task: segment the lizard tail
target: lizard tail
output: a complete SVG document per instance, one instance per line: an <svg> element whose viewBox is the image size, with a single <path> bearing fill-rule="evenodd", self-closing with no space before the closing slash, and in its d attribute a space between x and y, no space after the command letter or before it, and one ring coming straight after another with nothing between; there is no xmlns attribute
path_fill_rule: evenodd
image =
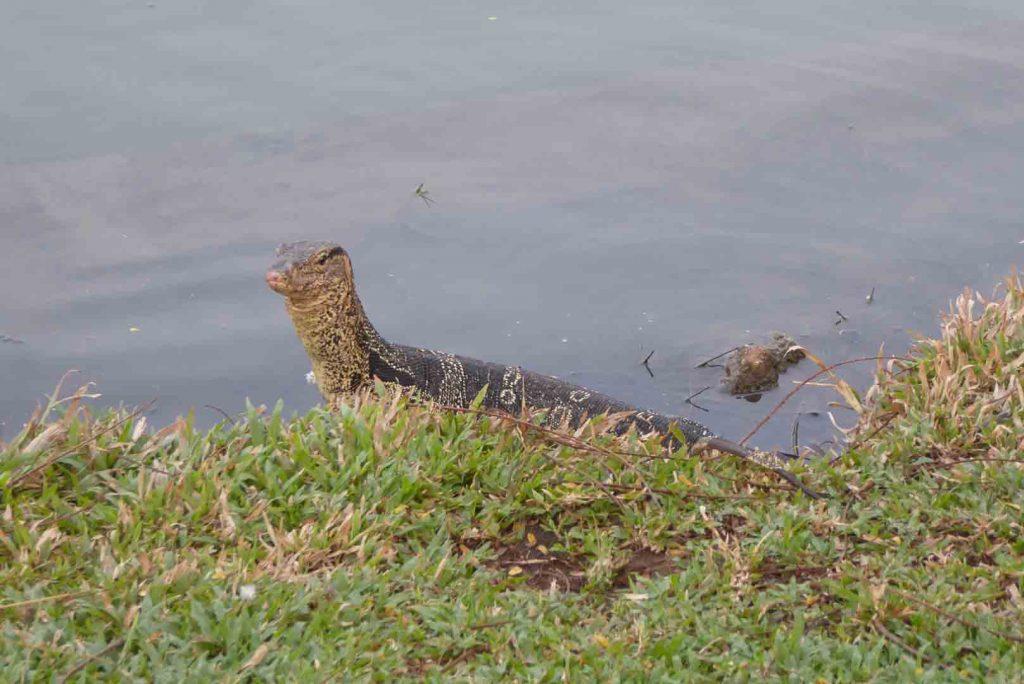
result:
<svg viewBox="0 0 1024 684"><path fill-rule="evenodd" d="M713 450L734 455L776 473L787 482L813 499L822 499L829 498L826 494L812 490L805 485L793 474L787 469L787 461L794 456L777 451L767 452L750 448L720 437L707 437L694 444L691 450L693 454Z"/></svg>

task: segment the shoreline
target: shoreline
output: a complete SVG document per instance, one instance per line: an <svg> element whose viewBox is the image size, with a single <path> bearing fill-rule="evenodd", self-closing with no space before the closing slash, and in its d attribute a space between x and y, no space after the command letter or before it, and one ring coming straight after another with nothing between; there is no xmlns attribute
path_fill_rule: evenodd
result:
<svg viewBox="0 0 1024 684"><path fill-rule="evenodd" d="M1024 564L1020 506L1024 436L1024 286L1016 274L992 300L967 292L955 302L936 339L922 339L902 357L879 365L877 383L862 396L832 377L838 396L860 416L842 456L795 468L805 483L831 496L814 502L767 473L733 458L666 455L651 441L601 435L601 420L579 434L588 449L487 416L440 413L378 385L332 414L320 409L286 420L281 402L271 410L250 405L243 419L196 431L187 417L152 431L141 412L90 411L88 387L54 399L1 453L0 596L1 659L14 677L172 675L293 679L391 675L400 678L652 678L677 676L866 679L885 671L897 678L941 677L953 667L960 678L1013 678L1024 666L1024 635L1019 628Z"/></svg>

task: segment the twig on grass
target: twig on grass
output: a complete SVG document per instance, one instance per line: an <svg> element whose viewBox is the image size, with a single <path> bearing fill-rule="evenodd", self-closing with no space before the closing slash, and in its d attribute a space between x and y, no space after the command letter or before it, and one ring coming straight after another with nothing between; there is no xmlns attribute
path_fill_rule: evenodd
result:
<svg viewBox="0 0 1024 684"><path fill-rule="evenodd" d="M62 684L66 682L93 662L122 647L125 643L123 637L115 640L96 653L89 656L65 673L58 681Z"/></svg>
<svg viewBox="0 0 1024 684"><path fill-rule="evenodd" d="M613 456L627 467L634 467L620 456L647 457L651 455L617 451L598 447L576 437L564 434L554 429L532 423L503 412L480 409L437 404L439 409L460 413L467 413L487 416L511 423L519 427L542 432L560 444L585 451ZM797 489L814 499L827 498L824 494L810 489L791 473L782 468L777 468L761 463L754 452L742 445L717 437L709 437L690 445L690 453L696 455L708 450L731 454L776 474ZM603 488L603 483L597 483Z"/></svg>
<svg viewBox="0 0 1024 684"><path fill-rule="evenodd" d="M1024 637L1014 635L999 630L995 630L973 622L964 619L957 615L916 597L906 592L889 587L892 592L911 602L934 611L934 612L969 628L981 630L998 637L1019 643L1024 643Z"/></svg>
<svg viewBox="0 0 1024 684"><path fill-rule="evenodd" d="M922 655L919 650L912 647L885 627L878 618L874 618L871 622L872 627L884 638L890 641L917 659L923 660L927 662L931 660Z"/></svg>
<svg viewBox="0 0 1024 684"><path fill-rule="evenodd" d="M94 592L96 590L88 589L59 594L50 596L14 602L4 604L0 604L0 611L21 608L49 602L71 600Z"/></svg>
<svg viewBox="0 0 1024 684"><path fill-rule="evenodd" d="M101 431L91 436L85 441L45 459L22 473L12 477L9 486L12 488L64 458L106 434L116 429L150 409L155 403L157 399L153 399Z"/></svg>

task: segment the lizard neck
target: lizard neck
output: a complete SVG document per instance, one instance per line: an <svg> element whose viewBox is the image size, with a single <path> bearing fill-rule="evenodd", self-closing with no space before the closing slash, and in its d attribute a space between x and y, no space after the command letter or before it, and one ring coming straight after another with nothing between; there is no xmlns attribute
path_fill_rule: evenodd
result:
<svg viewBox="0 0 1024 684"><path fill-rule="evenodd" d="M371 382L371 350L387 348L387 344L369 321L354 288L341 286L330 287L325 285L309 296L293 296L286 299L286 307L302 343L310 359L317 385L325 399L332 404L338 399Z"/></svg>

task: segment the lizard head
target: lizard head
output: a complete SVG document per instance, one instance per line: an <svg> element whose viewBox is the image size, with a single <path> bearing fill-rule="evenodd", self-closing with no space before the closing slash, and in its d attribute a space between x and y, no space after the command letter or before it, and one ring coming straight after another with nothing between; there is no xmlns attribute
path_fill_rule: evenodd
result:
<svg viewBox="0 0 1024 684"><path fill-rule="evenodd" d="M266 273L266 282L270 288L285 298L286 308L312 363L318 386L328 398L358 386L367 380L369 372L368 341L375 333L366 317L356 292L352 266L347 252L337 244L326 242L297 242L282 244L276 251L277 260Z"/></svg>
<svg viewBox="0 0 1024 684"><path fill-rule="evenodd" d="M280 245L276 252L277 260L266 273L266 282L272 290L295 302L323 299L328 294L339 294L354 292L354 280L351 262L347 253L342 247L334 243L302 241Z"/></svg>

